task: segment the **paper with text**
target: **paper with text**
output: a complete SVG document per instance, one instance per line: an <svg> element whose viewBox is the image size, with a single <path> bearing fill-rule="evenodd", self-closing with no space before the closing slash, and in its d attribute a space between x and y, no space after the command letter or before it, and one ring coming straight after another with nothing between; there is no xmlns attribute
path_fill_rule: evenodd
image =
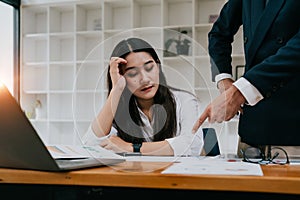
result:
<svg viewBox="0 0 300 200"><path fill-rule="evenodd" d="M75 159L92 157L97 158L122 158L122 156L118 155L113 152L99 146L90 146L70 145L48 145L47 148L54 159Z"/></svg>
<svg viewBox="0 0 300 200"><path fill-rule="evenodd" d="M200 161L187 162L183 162L175 163L163 171L161 172L164 174L198 174L219 175L248 175L263 176L263 172L259 164L248 163L240 161L233 162L229 162L224 160L198 160Z"/></svg>

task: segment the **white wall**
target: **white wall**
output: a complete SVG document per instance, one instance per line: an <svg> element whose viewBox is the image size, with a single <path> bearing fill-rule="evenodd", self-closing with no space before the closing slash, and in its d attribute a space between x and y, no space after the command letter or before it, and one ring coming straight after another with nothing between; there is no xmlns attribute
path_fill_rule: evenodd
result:
<svg viewBox="0 0 300 200"><path fill-rule="evenodd" d="M9 89L13 94L13 8L2 2L0 2L0 28L1 26L0 33L1 37L0 38L0 79Z"/></svg>

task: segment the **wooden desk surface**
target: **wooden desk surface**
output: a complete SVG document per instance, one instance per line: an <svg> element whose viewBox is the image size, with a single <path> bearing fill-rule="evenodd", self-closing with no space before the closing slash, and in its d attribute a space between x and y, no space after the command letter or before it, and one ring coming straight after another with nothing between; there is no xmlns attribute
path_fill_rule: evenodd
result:
<svg viewBox="0 0 300 200"><path fill-rule="evenodd" d="M274 165L262 166L264 176L246 176L224 175L194 175L172 174L160 174L161 171L172 163L150 162L125 162L112 166L107 166L101 167L68 172L46 172L26 170L21 170L0 168L0 183L29 184L75 185L86 186L101 186L124 187L149 188L174 189L203 190L226 191L255 192L260 192L290 194L300 194L300 165L288 165L284 166Z"/></svg>

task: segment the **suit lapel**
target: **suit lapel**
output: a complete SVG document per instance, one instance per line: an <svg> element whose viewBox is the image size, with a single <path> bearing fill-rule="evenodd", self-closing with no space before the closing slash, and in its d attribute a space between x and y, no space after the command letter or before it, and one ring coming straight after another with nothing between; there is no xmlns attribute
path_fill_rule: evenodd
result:
<svg viewBox="0 0 300 200"><path fill-rule="evenodd" d="M251 28L252 32L251 30L252 35L254 34L255 30L256 27L264 11L265 4L265 0L252 0L251 3Z"/></svg>
<svg viewBox="0 0 300 200"><path fill-rule="evenodd" d="M256 28L254 29L253 35L249 49L249 66L251 66L254 55L255 55L257 50L264 38L266 34L277 14L280 10L285 0L272 0L274 1L270 1L265 9L258 22L257 23ZM253 20L252 22L252 29L253 27ZM251 12L252 15L255 12ZM255 1L257 0L251 0L253 1L251 2ZM255 30L260 30L258 31L260 32L256 31ZM256 19L254 18L253 18L251 19Z"/></svg>

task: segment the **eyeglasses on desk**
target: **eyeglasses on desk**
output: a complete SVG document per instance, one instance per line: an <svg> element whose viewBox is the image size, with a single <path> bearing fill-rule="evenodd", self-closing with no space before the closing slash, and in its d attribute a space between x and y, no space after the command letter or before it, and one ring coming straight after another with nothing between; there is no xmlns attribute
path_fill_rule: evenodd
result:
<svg viewBox="0 0 300 200"><path fill-rule="evenodd" d="M247 148L243 150L243 149L240 150L242 154L244 163L245 162L247 162L266 165L267 164L278 164L282 165L290 163L288 154L287 153L283 148L274 146L266 145L268 146L251 147L253 146Z"/></svg>

